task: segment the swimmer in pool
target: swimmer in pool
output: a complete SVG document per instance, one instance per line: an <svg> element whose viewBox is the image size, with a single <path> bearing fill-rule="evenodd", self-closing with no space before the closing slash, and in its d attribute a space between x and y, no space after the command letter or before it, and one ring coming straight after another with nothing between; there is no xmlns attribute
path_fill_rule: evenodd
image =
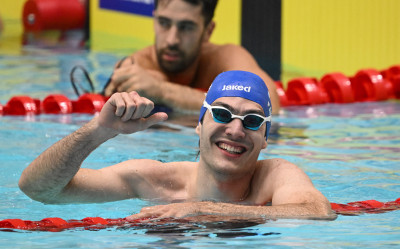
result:
<svg viewBox="0 0 400 249"><path fill-rule="evenodd" d="M207 90L213 80L219 73L230 70L243 70L253 72L262 78L270 90L272 105L274 114L278 114L280 106L275 84L266 72L262 70L251 54L243 47L231 44L219 45L208 42L216 25L212 19L218 0L155 0L154 21L155 44L138 51L118 63L104 92L107 97L116 92L126 92L135 91L143 97L149 98L157 105L165 105L177 111L192 112L198 112L203 103L205 90Z"/></svg>
<svg viewBox="0 0 400 249"><path fill-rule="evenodd" d="M247 218L309 218L330 219L335 217L332 212L328 200L315 188L307 175L297 166L283 159L276 158L263 160L258 160L259 152L266 147L271 123L271 104L267 87L260 77L252 73L244 71L227 71L216 77L209 89L201 110L196 131L200 139L199 146L199 162L170 162L166 163L149 159L128 160L115 165L97 170L81 168L84 159L94 150L104 142L120 134L129 134L144 130L167 119L167 113L158 112L148 117L154 105L151 101L135 92L114 93L98 115L85 125L73 133L54 144L30 164L23 172L19 182L20 189L33 199L46 203L89 203L113 201L134 198L151 199L168 203L164 205L143 208L140 213L132 215L127 219L172 217L177 218L207 215L222 217L231 216Z"/></svg>

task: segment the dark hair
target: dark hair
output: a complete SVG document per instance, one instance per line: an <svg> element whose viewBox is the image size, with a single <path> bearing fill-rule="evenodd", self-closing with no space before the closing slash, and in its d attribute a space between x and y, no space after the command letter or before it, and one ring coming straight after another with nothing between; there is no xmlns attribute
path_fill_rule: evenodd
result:
<svg viewBox="0 0 400 249"><path fill-rule="evenodd" d="M206 26L210 23L213 18L215 9L218 2L218 0L183 0L183 1L193 5L202 5L202 14L205 20L205 24ZM154 5L156 10L157 9L158 3L161 1L167 1L165 0L154 0ZM171 0L166 0L169 1Z"/></svg>

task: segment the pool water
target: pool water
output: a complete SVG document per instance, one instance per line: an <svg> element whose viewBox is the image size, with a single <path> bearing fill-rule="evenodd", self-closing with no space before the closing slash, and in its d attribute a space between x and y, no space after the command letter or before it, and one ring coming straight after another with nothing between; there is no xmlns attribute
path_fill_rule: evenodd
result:
<svg viewBox="0 0 400 249"><path fill-rule="evenodd" d="M311 178L316 186L331 202L344 203L373 199L384 202L400 198L400 101L387 101L336 105L305 106L285 108L281 116L273 117L272 132L267 149L261 152L260 159L275 157L284 158L300 166ZM339 215L335 221L295 220L272 220L261 223L250 220L246 222L186 223L172 222L164 224L143 225L127 228L113 227L99 230L71 229L56 233L48 232L13 230L0 230L0 248L201 248L205 247L218 248L268 248L400 248L400 210L385 213L350 216ZM40 220L47 217L58 217L68 220L88 217L121 218L140 211L142 207L152 204L143 200L129 200L98 204L47 205L31 200L19 190L17 183L23 169L45 149L89 120L92 115L74 115L0 116L0 220L14 218L26 220ZM78 64L86 67L96 83L96 90L100 90L111 73L113 65L123 55L116 53L98 53L82 51L62 52L43 50L28 50L19 55L0 55L0 101L3 105L14 95L27 95L41 99L52 93L63 93L72 99L76 98L69 82L69 73L72 67ZM180 125L179 119L169 122L165 126L130 135L121 135L105 143L89 156L82 166L97 169L132 158L149 158L164 161L196 160L198 139L194 131L195 117L187 117L191 124Z"/></svg>

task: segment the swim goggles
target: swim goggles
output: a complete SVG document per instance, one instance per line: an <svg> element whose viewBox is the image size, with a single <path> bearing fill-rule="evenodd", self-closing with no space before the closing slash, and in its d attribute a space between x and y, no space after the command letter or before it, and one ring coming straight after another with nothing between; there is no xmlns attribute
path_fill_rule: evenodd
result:
<svg viewBox="0 0 400 249"><path fill-rule="evenodd" d="M257 130L266 122L271 122L271 118L270 116L266 117L263 116L258 114L247 114L243 116L232 114L232 112L226 108L221 106L213 106L209 105L205 100L203 103L204 107L208 109L210 112L215 122L220 123L226 124L230 122L235 118L242 120L243 127L247 129L253 130Z"/></svg>

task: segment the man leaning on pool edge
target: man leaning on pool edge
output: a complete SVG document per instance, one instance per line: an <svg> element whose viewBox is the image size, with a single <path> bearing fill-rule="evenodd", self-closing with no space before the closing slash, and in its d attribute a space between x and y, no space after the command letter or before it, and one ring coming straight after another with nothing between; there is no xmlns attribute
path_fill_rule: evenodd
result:
<svg viewBox="0 0 400 249"><path fill-rule="evenodd" d="M136 91L142 96L150 99L156 104L165 105L172 108L176 111L197 111L201 108L204 97L204 92L216 76L224 71L235 70L241 70L253 72L262 78L270 90L273 114L279 114L280 105L274 82L264 70L262 70L251 54L244 47L231 44L218 45L208 42L216 25L213 20L214 10L217 4L217 0L155 0L154 23L155 41L154 45L141 49L119 63L116 67L110 80L104 91L105 96L111 96L111 93Z"/></svg>
<svg viewBox="0 0 400 249"><path fill-rule="evenodd" d="M262 79L253 73L242 71L229 71L221 74L216 78L210 87L200 112L199 121L196 131L200 139L200 158L198 162L171 162L165 163L149 159L135 159L97 170L81 168L82 163L89 154L104 142L120 134L129 134L146 129L152 125L165 121L168 117L166 113L159 112L148 117L154 106L153 102L133 92L114 93L108 100L98 116L73 133L54 144L31 163L22 173L19 183L20 189L33 199L46 203L84 203L114 201L132 198L139 198L162 201L168 204L143 208L140 213L127 217L127 219L152 218L158 219L167 217L178 218L209 215L218 217L257 218L269 219L282 218L335 219L335 217L325 196L315 188L307 175L297 166L283 159L278 158L258 160L260 151L266 148L271 122L271 105L268 90Z"/></svg>

